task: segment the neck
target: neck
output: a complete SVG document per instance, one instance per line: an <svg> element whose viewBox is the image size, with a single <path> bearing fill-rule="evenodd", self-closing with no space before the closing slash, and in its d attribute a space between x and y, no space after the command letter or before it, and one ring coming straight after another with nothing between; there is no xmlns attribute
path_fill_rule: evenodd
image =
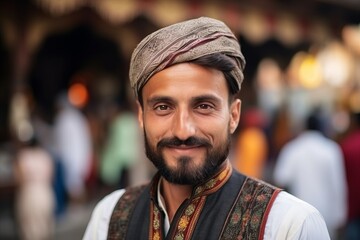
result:
<svg viewBox="0 0 360 240"><path fill-rule="evenodd" d="M162 177L161 184L161 192L164 199L166 210L168 214L170 222L171 222L177 210L184 201L191 196L193 186L189 185L182 185L171 183L166 180Z"/></svg>
<svg viewBox="0 0 360 240"><path fill-rule="evenodd" d="M161 178L160 186L161 190L161 194L164 200L167 213L169 217L169 221L171 222L176 212L180 206L185 200L191 196L193 190L193 186L191 185L184 185L176 184L169 182L165 179ZM224 169L230 163L226 160L219 169Z"/></svg>

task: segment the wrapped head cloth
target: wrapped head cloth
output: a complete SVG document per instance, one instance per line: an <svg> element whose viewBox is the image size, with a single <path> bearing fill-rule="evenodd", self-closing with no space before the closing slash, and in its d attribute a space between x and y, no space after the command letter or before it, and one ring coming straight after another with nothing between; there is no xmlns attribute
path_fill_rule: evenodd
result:
<svg viewBox="0 0 360 240"><path fill-rule="evenodd" d="M189 20L171 25L154 32L143 39L134 50L131 58L129 74L131 87L133 88L136 98L141 89L154 74L172 65L179 63L188 62L203 56L215 53L222 53L233 59L236 66L231 72L238 90L240 90L243 79L243 71L245 64L244 56L241 52L239 43L237 39L228 27L222 22L218 20L206 17L202 17L195 19Z"/></svg>

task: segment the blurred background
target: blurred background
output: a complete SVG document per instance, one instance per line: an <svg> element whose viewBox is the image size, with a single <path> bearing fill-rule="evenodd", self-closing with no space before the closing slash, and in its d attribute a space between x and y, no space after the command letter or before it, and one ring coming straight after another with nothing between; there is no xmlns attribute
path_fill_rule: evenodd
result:
<svg viewBox="0 0 360 240"><path fill-rule="evenodd" d="M321 134L338 146L343 153L336 168L344 184L337 187L344 203L334 239L345 239L346 225L354 219L359 222L360 210L349 211L349 198L360 194L351 188L359 172L360 154L351 152L353 166L347 165L347 149L342 142L350 135L356 132L356 117L360 112L360 2L356 0L235 0L210 1L138 0L2 0L0 4L0 239L70 239L81 239L92 210L97 201L113 190L149 180L155 171L143 154L142 137L137 125L133 97L128 81L128 70L131 53L143 37L163 26L199 16L207 16L223 20L237 36L246 59L245 79L240 96L242 100L242 116L239 128L235 134L232 162L236 168L251 176L263 179L292 191L291 185L277 180L274 173L279 155L286 144L298 137L305 130L308 117L315 112L321 124ZM360 150L360 140L358 136L350 143ZM359 209L360 199L354 199L351 204ZM325 201L330 202L331 198L328 194ZM353 169L351 177L348 168Z"/></svg>

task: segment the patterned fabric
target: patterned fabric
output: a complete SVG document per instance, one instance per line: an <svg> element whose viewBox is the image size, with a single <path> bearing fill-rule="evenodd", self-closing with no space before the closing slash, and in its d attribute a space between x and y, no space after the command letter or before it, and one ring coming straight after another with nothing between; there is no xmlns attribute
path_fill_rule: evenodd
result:
<svg viewBox="0 0 360 240"><path fill-rule="evenodd" d="M132 213L135 207L136 201L146 186L145 184L141 186L133 187L126 190L124 194L118 202L114 209L113 213L110 220L108 232L108 240L114 240L125 239L126 234L129 220Z"/></svg>
<svg viewBox="0 0 360 240"><path fill-rule="evenodd" d="M221 21L205 17L199 18L177 23L161 29L149 35L141 41L134 51L131 59L129 72L130 82L136 97L139 91L154 74L176 63L188 62L203 56L215 53L221 53L225 54L233 59L237 67L231 73L236 81L236 86L240 89L243 78L243 70L245 66L245 59L241 52L239 43L237 39L228 27Z"/></svg>
<svg viewBox="0 0 360 240"><path fill-rule="evenodd" d="M153 213L150 217L151 218L150 221L151 226L149 228L149 236L153 236L152 237L153 240L158 240L162 239L162 231L161 216L161 212L158 207L153 204L151 204L150 207L151 210L149 211Z"/></svg>
<svg viewBox="0 0 360 240"><path fill-rule="evenodd" d="M264 234L264 230L268 214L272 204L280 190L263 182L249 178L247 178L240 192L227 221L221 239L224 240L232 240L236 235L238 239L262 239Z"/></svg>
<svg viewBox="0 0 360 240"><path fill-rule="evenodd" d="M109 227L108 239L151 239L155 240L168 239L176 240L189 239L205 239L209 240L216 239L262 239L263 237L268 214L271 208L272 204L280 190L263 182L253 179L245 177L235 171L233 172L231 166L228 166L210 180L194 189L192 196L183 203L176 212L167 235L165 237L164 228L164 214L157 202L157 188L160 178L160 174L154 178L152 183L145 188L130 188L120 199L114 210Z"/></svg>
<svg viewBox="0 0 360 240"><path fill-rule="evenodd" d="M177 212L182 213L173 218L173 224L175 224L176 228L174 231L172 231L170 239L181 240L186 239L190 239L193 232L195 226L205 203L207 195L214 192L218 189L225 184L231 175L232 169L229 163L221 171L212 178L200 185L195 187L193 193L190 198L185 201ZM159 221L158 216L161 209L158 209L158 205L153 202L151 207L153 211L152 223L153 223L150 227L150 236L153 237L149 239L160 240L162 239L159 230L162 231L163 227L158 228ZM157 192L152 191L153 199L156 199Z"/></svg>

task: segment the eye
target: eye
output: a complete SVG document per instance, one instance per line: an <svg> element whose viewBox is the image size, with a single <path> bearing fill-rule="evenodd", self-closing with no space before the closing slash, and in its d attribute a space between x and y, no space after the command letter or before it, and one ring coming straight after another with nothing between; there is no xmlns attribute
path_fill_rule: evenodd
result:
<svg viewBox="0 0 360 240"><path fill-rule="evenodd" d="M212 108L210 105L206 104L201 104L196 108L200 109L204 109L204 110Z"/></svg>
<svg viewBox="0 0 360 240"><path fill-rule="evenodd" d="M154 105L154 110L156 114L161 115L165 115L169 113L170 113L171 109L172 108L168 105L164 104L159 104L155 106Z"/></svg>
<svg viewBox="0 0 360 240"><path fill-rule="evenodd" d="M198 104L195 109L199 112L203 114L207 114L213 112L214 108L215 107L210 104L204 103L200 103L202 104Z"/></svg>
<svg viewBox="0 0 360 240"><path fill-rule="evenodd" d="M164 111L169 109L170 108L166 105L159 105L155 107L155 111L156 110Z"/></svg>

